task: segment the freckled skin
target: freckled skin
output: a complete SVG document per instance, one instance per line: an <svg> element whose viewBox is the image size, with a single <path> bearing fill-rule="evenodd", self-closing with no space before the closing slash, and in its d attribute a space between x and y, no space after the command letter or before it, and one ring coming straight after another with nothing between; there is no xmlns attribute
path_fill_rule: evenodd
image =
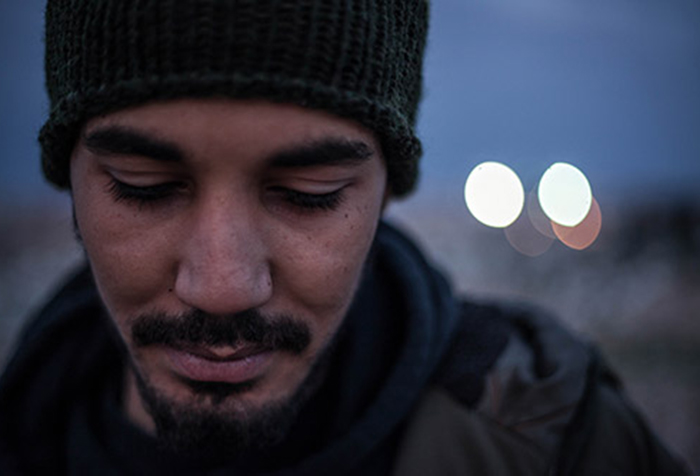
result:
<svg viewBox="0 0 700 476"><path fill-rule="evenodd" d="M136 365L158 390L174 401L195 407L210 405L173 377L173 370L160 348L135 349L130 340L130 326L135 316L159 310L173 316L194 308L218 315L231 314L254 308L267 315L287 314L308 324L312 334L311 344L301 357L277 352L258 383L251 390L227 398L216 410L243 415L291 396L307 375L313 363L340 326L354 296L386 196L386 172L378 144L371 133L359 125L334 116L289 105L219 99L215 100L181 100L150 104L95 118L86 124L71 159L71 180L76 219L100 294ZM266 160L271 154L303 143L330 137L365 141L375 152L369 160L354 166L319 166L308 169L273 169ZM111 125L124 126L176 145L186 154L183 163L165 163L142 157L101 154L87 148L83 138L92 131ZM273 187L303 188L307 182L320 181L342 187L342 199L334 210L301 210L271 191ZM140 187L169 182L184 183L183 189L163 203L138 205L126 200L117 201L109 186L115 175ZM133 385L126 385L126 413L143 428L152 432L153 426Z"/></svg>

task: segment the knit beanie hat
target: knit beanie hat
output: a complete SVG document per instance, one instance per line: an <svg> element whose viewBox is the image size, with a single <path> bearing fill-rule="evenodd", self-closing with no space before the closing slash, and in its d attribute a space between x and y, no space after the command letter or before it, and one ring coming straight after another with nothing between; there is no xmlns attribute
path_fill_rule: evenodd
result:
<svg viewBox="0 0 700 476"><path fill-rule="evenodd" d="M62 188L69 187L69 159L82 125L91 117L151 101L187 97L258 98L318 109L358 122L374 132L380 143L387 164L389 185L394 196L406 195L415 185L421 148L414 129L422 85L422 63L427 30L428 0L48 0L46 9L45 54L46 84L50 101L50 116L40 132L43 170L49 181Z"/></svg>

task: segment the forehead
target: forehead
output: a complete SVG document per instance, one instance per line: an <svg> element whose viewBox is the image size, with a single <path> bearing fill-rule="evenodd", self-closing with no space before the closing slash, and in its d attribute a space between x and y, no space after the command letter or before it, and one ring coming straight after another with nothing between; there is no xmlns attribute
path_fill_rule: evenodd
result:
<svg viewBox="0 0 700 476"><path fill-rule="evenodd" d="M321 111L303 108L295 105L258 101L222 99L181 99L152 103L111 113L91 119L83 129L82 138L88 137L96 132L117 128L130 130L176 144L186 152L201 154L216 154L236 152L240 154L264 154L284 146L318 142L330 139L363 142L377 154L381 151L373 133L356 122Z"/></svg>

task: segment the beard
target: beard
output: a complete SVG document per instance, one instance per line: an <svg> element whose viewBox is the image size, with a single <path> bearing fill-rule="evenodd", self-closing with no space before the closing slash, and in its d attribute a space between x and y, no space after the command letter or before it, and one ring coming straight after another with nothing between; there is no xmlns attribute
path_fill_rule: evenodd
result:
<svg viewBox="0 0 700 476"><path fill-rule="evenodd" d="M191 403L183 403L176 401L157 388L139 368L131 353L127 352L129 366L134 376L137 390L155 425L157 438L161 446L168 450L211 458L231 460L267 450L279 444L290 431L300 410L321 384L330 363L338 333L318 355L304 380L290 396L269 402L255 409L231 409L229 397L244 393L256 385L255 381L239 383L205 382L183 380L197 400ZM132 340L135 348L157 345L177 346L182 345L227 345L234 347L244 344L251 344L275 351L282 351L300 355L308 348L311 340L310 330L303 322L287 316L267 317L252 309L232 316L214 316L195 310L179 316L169 317L163 314L150 314L137 317L131 328Z"/></svg>
<svg viewBox="0 0 700 476"><path fill-rule="evenodd" d="M157 440L164 449L209 458L231 460L256 452L264 452L281 443L292 428L300 411L322 384L347 327L346 319L342 320L339 328L317 355L307 375L297 389L286 398L271 401L259 408L244 412L224 408L228 397L250 390L255 382L237 384L189 381L185 382L195 396L211 400L208 406L180 403L157 388L140 368L119 330L116 320L105 307L104 315L132 375L139 395L155 425ZM211 315L196 309L179 316L170 316L164 313L145 314L134 319L131 334L135 347L184 344L199 345L228 345L232 347L245 343L257 344L267 348L286 351L299 355L308 347L311 339L310 330L302 321L286 316L264 316L254 309L228 316ZM375 235L363 265L363 277L374 261L378 247ZM72 215L76 241L83 249L87 263L91 261L83 242L74 207Z"/></svg>

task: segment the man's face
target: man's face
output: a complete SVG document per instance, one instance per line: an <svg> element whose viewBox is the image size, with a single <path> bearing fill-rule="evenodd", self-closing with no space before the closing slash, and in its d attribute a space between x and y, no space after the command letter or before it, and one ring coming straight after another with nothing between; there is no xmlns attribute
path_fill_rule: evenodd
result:
<svg viewBox="0 0 700 476"><path fill-rule="evenodd" d="M341 118L292 106L262 102L219 100L180 100L151 104L95 118L85 125L71 159L71 178L76 220L100 295L127 348L130 362L124 399L128 416L148 431L156 431L152 412L163 406L173 419L213 419L243 426L299 397L312 369L336 333L353 299L376 229L386 191L386 171L377 142L368 130Z"/></svg>

